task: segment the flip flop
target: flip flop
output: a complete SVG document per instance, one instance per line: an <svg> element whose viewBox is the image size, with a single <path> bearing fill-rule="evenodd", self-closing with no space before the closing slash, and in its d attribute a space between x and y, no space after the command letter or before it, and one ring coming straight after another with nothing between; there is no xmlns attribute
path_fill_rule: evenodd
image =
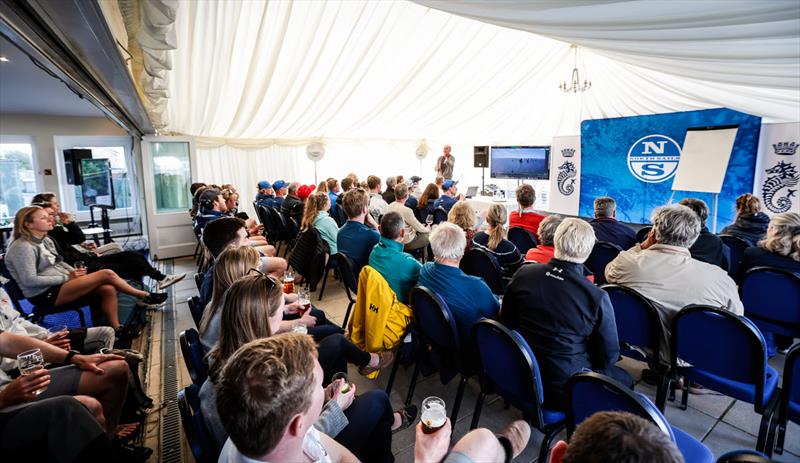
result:
<svg viewBox="0 0 800 463"><path fill-rule="evenodd" d="M409 405L405 407L394 412L399 414L401 418L401 423L399 427L392 430L392 434L394 434L405 429L406 429L412 425L416 419L418 412L418 408L414 405Z"/></svg>

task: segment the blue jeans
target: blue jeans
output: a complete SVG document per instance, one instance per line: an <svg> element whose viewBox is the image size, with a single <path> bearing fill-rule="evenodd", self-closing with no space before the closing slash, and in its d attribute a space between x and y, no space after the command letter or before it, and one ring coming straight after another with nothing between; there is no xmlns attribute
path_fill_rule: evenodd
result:
<svg viewBox="0 0 800 463"><path fill-rule="evenodd" d="M344 446L363 462L390 463L394 462L391 447L392 434L391 429L394 419L394 415L388 395L382 390L377 389L366 392L355 398L352 404L344 412L350 424L336 436L335 440Z"/></svg>

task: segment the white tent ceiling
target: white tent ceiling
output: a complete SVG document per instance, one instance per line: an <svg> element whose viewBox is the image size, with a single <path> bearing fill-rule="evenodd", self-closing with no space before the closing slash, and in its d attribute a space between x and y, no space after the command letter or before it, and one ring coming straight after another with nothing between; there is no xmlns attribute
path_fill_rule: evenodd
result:
<svg viewBox="0 0 800 463"><path fill-rule="evenodd" d="M725 106L764 117L768 121L800 121L800 2L796 0L746 1L693 0L689 1L484 1L422 0L417 3L402 1L258 1L212 0L179 2L175 22L177 48L173 53L173 68L166 80L169 97L167 130L201 137L201 143L253 146L306 143L309 139L401 139L472 140L482 143L549 142L553 135L578 133L580 120ZM574 95L561 93L557 84L569 78L573 63L570 43L580 44L581 77L592 80L592 90Z"/></svg>

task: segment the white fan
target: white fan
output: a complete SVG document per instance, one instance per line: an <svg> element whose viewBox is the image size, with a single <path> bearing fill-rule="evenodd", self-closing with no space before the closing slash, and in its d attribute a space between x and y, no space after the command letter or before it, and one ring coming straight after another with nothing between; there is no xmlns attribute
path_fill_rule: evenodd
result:
<svg viewBox="0 0 800 463"><path fill-rule="evenodd" d="M310 143L306 148L307 157L314 162L315 184L317 184L317 162L323 158L325 154L325 145L319 142Z"/></svg>
<svg viewBox="0 0 800 463"><path fill-rule="evenodd" d="M429 153L429 147L425 141L424 141L417 147L415 155L417 159L421 161L422 160L426 158L426 157Z"/></svg>

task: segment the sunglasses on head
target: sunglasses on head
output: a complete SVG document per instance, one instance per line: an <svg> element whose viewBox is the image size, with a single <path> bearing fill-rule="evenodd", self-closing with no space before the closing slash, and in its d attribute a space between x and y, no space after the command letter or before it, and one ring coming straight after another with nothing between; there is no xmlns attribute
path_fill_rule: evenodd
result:
<svg viewBox="0 0 800 463"><path fill-rule="evenodd" d="M267 285L269 290L270 290L278 285L274 278L263 273L263 272L256 268L251 268L247 273L246 275L251 275L249 274L254 273L268 281Z"/></svg>

